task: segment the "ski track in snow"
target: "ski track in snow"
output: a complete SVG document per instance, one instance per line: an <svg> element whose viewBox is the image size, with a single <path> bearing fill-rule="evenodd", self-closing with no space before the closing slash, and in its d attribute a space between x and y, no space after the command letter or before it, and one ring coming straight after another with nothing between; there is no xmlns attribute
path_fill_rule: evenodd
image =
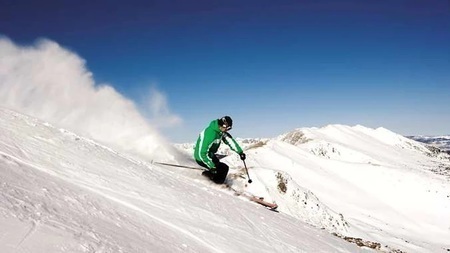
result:
<svg viewBox="0 0 450 253"><path fill-rule="evenodd" d="M32 225L28 232L27 232L17 245L16 247L17 249L21 247L20 246L24 243L27 238L31 237L34 232L36 232L37 228L37 226L40 224L36 221L32 221Z"/></svg>
<svg viewBox="0 0 450 253"><path fill-rule="evenodd" d="M83 186L83 187L104 197L131 209L139 212L159 222L160 223L165 225L190 237L204 246L208 249L212 251L219 252L224 252L215 248L211 245L206 242L202 239L196 236L190 232L184 229L183 228L158 217L138 207L127 202L114 197L110 195L105 194L102 192L86 186Z"/></svg>

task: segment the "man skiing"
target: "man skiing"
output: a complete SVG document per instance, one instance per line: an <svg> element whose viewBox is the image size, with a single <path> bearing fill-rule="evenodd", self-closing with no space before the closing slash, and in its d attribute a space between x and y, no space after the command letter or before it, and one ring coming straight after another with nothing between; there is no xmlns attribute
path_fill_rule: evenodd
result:
<svg viewBox="0 0 450 253"><path fill-rule="evenodd" d="M212 121L207 128L204 129L200 134L196 143L194 154L194 158L199 165L204 167L207 169L201 174L208 177L217 184L222 184L225 180L229 169L228 165L219 161L215 154L217 151L222 141L230 147L235 152L240 156L241 160L245 160L246 156L242 149L228 132L232 127L232 119L228 115Z"/></svg>

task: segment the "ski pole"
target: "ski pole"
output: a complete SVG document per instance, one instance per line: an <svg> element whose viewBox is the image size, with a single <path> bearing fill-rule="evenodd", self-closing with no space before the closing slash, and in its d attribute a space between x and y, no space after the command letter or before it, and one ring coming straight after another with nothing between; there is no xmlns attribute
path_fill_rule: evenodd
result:
<svg viewBox="0 0 450 253"><path fill-rule="evenodd" d="M176 167L184 168L193 169L203 170L203 169L198 167L194 167L182 165L172 164L168 163L156 162L152 161L152 164L156 164L169 166Z"/></svg>
<svg viewBox="0 0 450 253"><path fill-rule="evenodd" d="M248 183L252 183L252 179L251 181L248 170L246 165L245 160L242 160L244 164L245 169L248 177Z"/></svg>

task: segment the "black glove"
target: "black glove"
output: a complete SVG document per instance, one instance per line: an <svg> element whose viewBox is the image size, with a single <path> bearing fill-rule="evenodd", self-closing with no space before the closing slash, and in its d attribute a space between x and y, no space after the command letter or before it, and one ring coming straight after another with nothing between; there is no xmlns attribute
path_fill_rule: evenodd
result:
<svg viewBox="0 0 450 253"><path fill-rule="evenodd" d="M245 160L246 158L246 157L245 153L240 153L239 155L241 160Z"/></svg>

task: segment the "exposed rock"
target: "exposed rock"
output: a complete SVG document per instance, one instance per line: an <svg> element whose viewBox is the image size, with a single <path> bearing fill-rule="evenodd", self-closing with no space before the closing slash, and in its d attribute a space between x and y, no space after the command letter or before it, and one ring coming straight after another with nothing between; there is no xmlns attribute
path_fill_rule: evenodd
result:
<svg viewBox="0 0 450 253"><path fill-rule="evenodd" d="M296 130L288 133L279 139L282 141L295 145L302 144L311 141L311 139L307 138L304 134L304 133L298 130Z"/></svg>

